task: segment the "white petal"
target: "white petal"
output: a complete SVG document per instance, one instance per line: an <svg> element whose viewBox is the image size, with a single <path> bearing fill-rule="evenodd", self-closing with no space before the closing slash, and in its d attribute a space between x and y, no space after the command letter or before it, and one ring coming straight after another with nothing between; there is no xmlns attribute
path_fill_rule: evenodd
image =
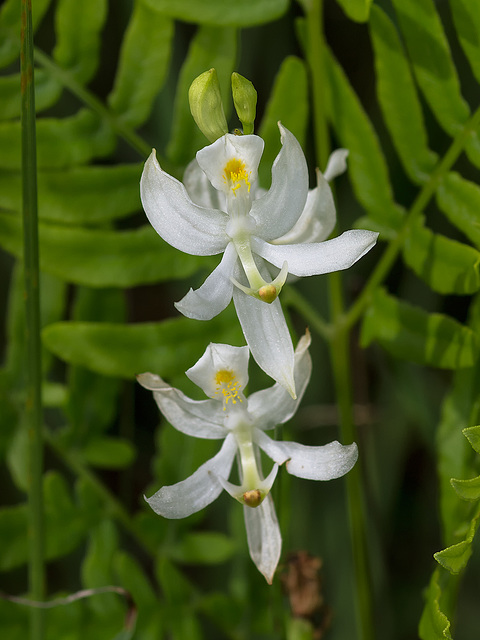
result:
<svg viewBox="0 0 480 640"><path fill-rule="evenodd" d="M250 238L253 251L280 269L287 260L289 273L298 276L308 276L328 273L349 268L374 246L379 233L365 230L350 230L335 238L321 243L282 245L272 245L256 237Z"/></svg>
<svg viewBox="0 0 480 640"><path fill-rule="evenodd" d="M186 375L196 384L203 389L208 397L221 399L222 396L217 395L219 388L215 378L218 371L231 371L234 375L236 380L243 390L248 382L248 370L249 350L247 346L241 347L236 347L224 344L210 343L205 352L193 367L186 371Z"/></svg>
<svg viewBox="0 0 480 640"><path fill-rule="evenodd" d="M220 475L224 477L229 476L237 448L233 435L229 433L218 454L204 464L186 479L174 485L164 486L150 498L145 498L154 511L165 518L177 519L186 517L197 512L215 500L222 491L222 487L215 476Z"/></svg>
<svg viewBox="0 0 480 640"><path fill-rule="evenodd" d="M245 163L245 168L249 176L250 183L256 182L258 167L264 146L264 140L255 135L238 136L233 134L227 134L217 140L212 144L198 151L196 157L199 165L215 188L226 193L231 189L226 181L224 172L226 164L232 159L236 159Z"/></svg>
<svg viewBox="0 0 480 640"><path fill-rule="evenodd" d="M320 242L327 239L334 227L336 222L336 211L332 193L327 181L318 169L316 170L317 179L317 187L309 191L305 207L300 217L297 222L291 230L282 236L274 240L272 244L290 244Z"/></svg>
<svg viewBox="0 0 480 640"><path fill-rule="evenodd" d="M248 398L248 410L252 417L256 427L263 430L272 428L287 421L295 414L309 381L312 367L311 359L308 350L311 340L309 331L300 340L295 351L294 379L297 396L295 401L284 387L277 383L271 387L251 394Z"/></svg>
<svg viewBox="0 0 480 640"><path fill-rule="evenodd" d="M150 373L145 373L137 376L138 382L144 387L153 391L154 398L160 410L171 425L181 432L194 437L209 439L222 439L226 437L227 431L223 425L225 417L223 410L222 403L211 400L198 401L190 399L181 392L164 382L160 377Z"/></svg>
<svg viewBox="0 0 480 640"><path fill-rule="evenodd" d="M278 464L285 462L287 470L290 474L302 478L314 480L330 480L343 476L353 467L358 457L358 451L355 443L348 445L341 445L337 440L323 446L312 446L302 445L296 442L274 441L262 431L255 429L254 440L263 451Z"/></svg>
<svg viewBox="0 0 480 640"><path fill-rule="evenodd" d="M229 243L226 248L224 255L219 265L215 269L207 278L200 288L196 290L191 289L179 302L175 303L177 310L187 317L200 320L209 320L217 315L227 307L232 297L233 285L231 279L237 258L237 254L233 243Z"/></svg>
<svg viewBox="0 0 480 640"><path fill-rule="evenodd" d="M294 136L279 123L282 143L282 147L274 162L272 169L272 183L270 188L264 196L253 201L251 209L251 214L256 222L256 234L267 241L278 237L286 233L295 225L305 206L308 190L308 171L305 157L300 145Z"/></svg>
<svg viewBox="0 0 480 640"><path fill-rule="evenodd" d="M295 398L294 365L294 354L292 342L280 303L278 298L270 304L266 303L246 294L234 286L233 297L236 310L242 329L251 352L258 365L271 377L286 389Z"/></svg>
<svg viewBox="0 0 480 640"><path fill-rule="evenodd" d="M275 571L280 558L282 540L274 505L271 495L269 494L259 506L254 508L244 506L244 513L248 544L251 558L268 583L272 583Z"/></svg>
<svg viewBox="0 0 480 640"><path fill-rule="evenodd" d="M326 168L323 175L325 179L329 182L339 175L345 172L347 168L346 159L349 153L347 149L340 148L332 152L328 160Z"/></svg>
<svg viewBox="0 0 480 640"><path fill-rule="evenodd" d="M213 255L222 252L226 247L228 240L225 230L228 217L224 212L214 209L200 207L191 201L182 183L166 173L161 169L153 150L145 164L140 183L141 200L146 214L150 222L159 235L167 242L176 248L187 253L195 255Z"/></svg>
<svg viewBox="0 0 480 640"><path fill-rule="evenodd" d="M183 183L189 196L194 203L203 207L208 208L218 209L222 211L226 211L226 200L224 194L213 187L206 175L200 167L196 159L194 159L186 167L183 178Z"/></svg>

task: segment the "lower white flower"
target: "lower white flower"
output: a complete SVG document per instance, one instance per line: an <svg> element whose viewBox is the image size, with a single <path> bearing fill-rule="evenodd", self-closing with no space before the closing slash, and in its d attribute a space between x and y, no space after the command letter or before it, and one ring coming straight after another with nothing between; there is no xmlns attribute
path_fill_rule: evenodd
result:
<svg viewBox="0 0 480 640"><path fill-rule="evenodd" d="M165 517L176 519L186 517L204 508L218 497L223 489L243 504L249 549L252 560L270 584L281 554L281 535L270 491L280 464L286 463L286 471L298 477L316 480L328 480L340 477L352 468L358 456L356 444L344 446L335 441L323 446L306 446L293 442L275 441L264 432L286 422L294 415L310 378L311 360L308 351L310 337L308 333L299 341L294 358L294 375L297 392L295 400L279 383L246 397L243 392L248 381L249 348L210 343L201 359L185 374L202 389L210 399L201 401L192 400L154 374L145 373L138 376L139 383L153 392L157 404L166 418L177 430L194 437L225 440L219 452L195 471L191 476L174 485L163 487L146 500L155 512ZM261 469L259 450L263 450L275 463L265 479ZM229 480L235 456L238 460L241 485L233 485Z"/></svg>

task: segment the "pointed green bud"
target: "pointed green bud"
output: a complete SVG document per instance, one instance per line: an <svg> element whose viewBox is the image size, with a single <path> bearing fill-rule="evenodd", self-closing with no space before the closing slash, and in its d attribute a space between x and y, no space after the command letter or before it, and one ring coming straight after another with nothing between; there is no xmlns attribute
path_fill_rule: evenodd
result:
<svg viewBox="0 0 480 640"><path fill-rule="evenodd" d="M231 78L233 99L235 108L239 119L243 126L243 130L244 134L251 134L254 130L254 124L256 113L257 93L252 83L238 73L234 72Z"/></svg>
<svg viewBox="0 0 480 640"><path fill-rule="evenodd" d="M189 102L192 115L198 127L211 143L213 142L228 132L228 128L224 112L216 70L213 68L198 76L192 83L189 89Z"/></svg>

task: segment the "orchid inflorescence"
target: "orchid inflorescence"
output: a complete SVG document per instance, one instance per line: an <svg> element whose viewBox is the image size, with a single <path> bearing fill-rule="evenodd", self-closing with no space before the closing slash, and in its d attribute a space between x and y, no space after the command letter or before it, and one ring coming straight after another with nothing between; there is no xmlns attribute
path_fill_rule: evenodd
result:
<svg viewBox="0 0 480 640"><path fill-rule="evenodd" d="M250 556L270 584L281 552L281 536L270 491L280 465L286 463L287 472L304 479L327 480L347 474L357 459L356 444L344 446L337 442L315 447L271 439L265 432L292 418L310 379L309 332L299 341L295 351L278 296L289 274L298 277L323 274L348 268L374 246L378 233L354 229L328 241L337 217L329 181L346 169L346 150L333 152L324 174L316 172L317 186L309 191L307 164L302 150L294 135L279 123L282 147L273 164L271 186L267 192L258 186L257 171L265 142L255 134L228 133L214 69L193 82L189 95L192 113L197 123L212 143L198 152L185 171L183 184L161 169L154 150L146 162L141 181L141 199L148 219L161 238L181 251L195 255L223 255L220 263L197 291L191 290L174 306L189 319L209 320L224 310L232 299L248 346L240 347L212 343L186 375L203 389L209 400L194 401L149 372L138 376L139 383L152 391L161 412L176 429L194 437L224 440L219 452L186 480L163 488L146 500L157 513L168 518L182 518L200 510L217 498L223 489L243 504ZM254 129L253 85L236 73L232 81L235 107L246 132ZM245 396L250 352L260 367L277 382L270 388ZM262 473L259 449L275 462L266 479ZM228 479L236 456L242 485L233 485Z"/></svg>

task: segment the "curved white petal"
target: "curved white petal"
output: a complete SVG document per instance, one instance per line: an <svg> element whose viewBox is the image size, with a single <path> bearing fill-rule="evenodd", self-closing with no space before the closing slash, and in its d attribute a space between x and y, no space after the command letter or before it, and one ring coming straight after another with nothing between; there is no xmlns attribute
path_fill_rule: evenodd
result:
<svg viewBox="0 0 480 640"><path fill-rule="evenodd" d="M266 303L246 294L234 286L233 295L236 312L248 345L253 356L258 365L271 377L286 389L295 398L294 365L294 352L292 342L280 303L278 298L270 304Z"/></svg>
<svg viewBox="0 0 480 640"><path fill-rule="evenodd" d="M228 433L223 425L225 417L223 410L222 403L211 400L197 401L190 399L181 392L164 382L159 376L149 373L144 373L137 376L138 382L144 387L153 391L154 398L160 410L171 425L181 432L194 437L209 439L224 439Z"/></svg>
<svg viewBox="0 0 480 640"><path fill-rule="evenodd" d="M272 496L269 494L258 507L253 508L244 506L244 514L250 557L270 585L273 580L274 574L280 558L282 541L279 527Z"/></svg>
<svg viewBox="0 0 480 640"><path fill-rule="evenodd" d="M348 445L341 445L337 440L323 446L312 446L302 445L296 442L274 441L262 431L255 429L254 434L254 440L263 451L278 464L285 462L287 470L290 474L302 478L314 480L331 480L345 475L354 465L358 457L358 451L355 443Z"/></svg>
<svg viewBox="0 0 480 640"><path fill-rule="evenodd" d="M296 412L310 378L312 367L311 359L308 349L311 339L308 331L300 340L295 351L294 378L297 398L293 399L283 386L277 383L271 387L251 394L248 398L248 410L256 427L262 430L270 429L289 420Z"/></svg>
<svg viewBox="0 0 480 640"><path fill-rule="evenodd" d="M268 241L278 237L289 231L296 223L304 208L308 191L308 172L305 157L300 145L294 136L279 123L282 145L283 145L272 166L272 185L265 195L252 201L251 214L256 222L256 235Z"/></svg>
<svg viewBox="0 0 480 640"><path fill-rule="evenodd" d="M163 487L151 497L145 499L154 511L165 518L177 519L186 517L197 512L215 500L222 491L222 487L215 476L220 475L224 477L229 476L237 448L233 435L229 434L217 455L198 468L192 475L177 484Z"/></svg>
<svg viewBox="0 0 480 640"><path fill-rule="evenodd" d="M226 248L225 252L219 265L215 269L207 278L200 288L196 290L190 289L188 293L179 301L175 303L175 307L185 316L191 318L201 320L209 320L217 315L227 307L232 297L233 285L231 279L237 258L237 254L233 243L229 243Z"/></svg>
<svg viewBox="0 0 480 640"><path fill-rule="evenodd" d="M250 183L256 182L257 178L258 167L264 146L263 139L255 135L244 135L239 136L232 134L226 134L218 139L212 144L198 151L196 157L199 165L215 188L225 193L229 192L230 188L225 176L225 167L230 160L234 159L239 160L245 164L245 170L247 171Z"/></svg>
<svg viewBox="0 0 480 640"><path fill-rule="evenodd" d="M141 200L146 214L153 227L163 239L174 247L186 253L197 255L213 255L222 252L225 248L228 242L225 230L228 217L224 212L214 209L200 207L191 201L182 183L166 173L161 169L153 150L145 164L140 183Z"/></svg>
<svg viewBox="0 0 480 640"><path fill-rule="evenodd" d="M193 367L186 371L186 375L196 384L203 389L208 397L222 399L222 394L218 395L219 391L219 384L216 380L216 374L220 371L230 371L234 377L236 383L238 383L240 389L244 389L248 381L248 370L249 350L247 346L239 347L223 344L210 343L205 352Z"/></svg>
<svg viewBox="0 0 480 640"><path fill-rule="evenodd" d="M208 208L218 209L222 211L226 211L226 202L225 195L213 187L203 170L200 167L196 159L194 159L186 167L183 178L183 183L189 196L194 203L203 207Z"/></svg>
<svg viewBox="0 0 480 640"><path fill-rule="evenodd" d="M349 153L347 149L340 148L332 152L327 162L327 166L323 174L325 179L329 182L339 175L345 172L347 168L346 159Z"/></svg>
<svg viewBox="0 0 480 640"><path fill-rule="evenodd" d="M284 245L273 245L253 236L251 242L253 251L280 269L287 260L289 273L298 276L308 276L328 273L349 268L374 246L378 237L378 233L366 230L350 230L335 238L320 243Z"/></svg>
<svg viewBox="0 0 480 640"><path fill-rule="evenodd" d="M291 230L282 236L274 240L272 244L279 244L283 245L288 244L320 242L327 239L330 234L333 230L336 222L336 211L332 193L327 181L318 169L316 170L317 182L317 187L309 191L304 209L300 217L297 222Z"/></svg>

